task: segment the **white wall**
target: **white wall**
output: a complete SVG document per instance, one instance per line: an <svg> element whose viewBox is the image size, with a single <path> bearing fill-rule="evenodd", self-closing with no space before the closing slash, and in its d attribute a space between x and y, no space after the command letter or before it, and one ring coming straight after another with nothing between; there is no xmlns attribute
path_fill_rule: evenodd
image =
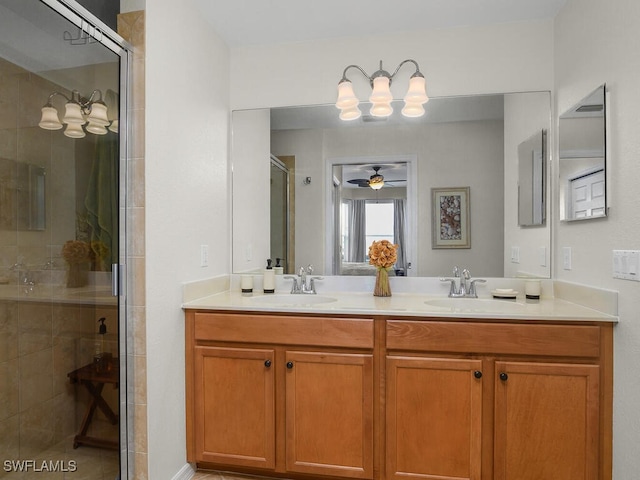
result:
<svg viewBox="0 0 640 480"><path fill-rule="evenodd" d="M182 282L213 277L230 272L228 163L229 85L229 50L195 9L193 1L154 0L146 5L146 142L145 160L146 192L146 282L147 310L146 315L148 454L149 479L169 479L185 465L184 322L182 309ZM210 245L209 268L200 267L200 245Z"/></svg>
<svg viewBox="0 0 640 480"><path fill-rule="evenodd" d="M569 0L555 20L555 77L556 113L562 113L605 81L610 94L610 129L607 133L611 156L607 161L610 167L611 205L609 218L564 224L555 219L554 225L555 245L555 258L562 258L561 248L572 247L572 271L566 271L555 261L554 277L560 279L619 291L619 311L620 323L615 327L614 353L614 479L623 480L637 478L640 467L638 448L640 444L640 377L636 368L640 352L640 283L612 279L612 249L640 249L640 217L638 210L637 190L640 177L640 131L640 56L638 52L638 33L640 29L640 3L636 0Z"/></svg>

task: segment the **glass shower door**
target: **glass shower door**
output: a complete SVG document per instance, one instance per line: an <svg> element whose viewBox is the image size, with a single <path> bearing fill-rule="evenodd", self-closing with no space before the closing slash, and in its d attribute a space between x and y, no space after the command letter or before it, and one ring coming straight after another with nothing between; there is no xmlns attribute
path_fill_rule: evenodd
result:
<svg viewBox="0 0 640 480"><path fill-rule="evenodd" d="M93 19L85 20L59 2L48 0L0 0L0 450L3 462L0 478L30 478L31 473L56 472L55 478L118 479L121 469L121 425L123 397L120 387L124 374L120 359L124 356L121 323L123 304L112 266L121 263L120 166L122 145L120 109L127 54L104 34Z"/></svg>

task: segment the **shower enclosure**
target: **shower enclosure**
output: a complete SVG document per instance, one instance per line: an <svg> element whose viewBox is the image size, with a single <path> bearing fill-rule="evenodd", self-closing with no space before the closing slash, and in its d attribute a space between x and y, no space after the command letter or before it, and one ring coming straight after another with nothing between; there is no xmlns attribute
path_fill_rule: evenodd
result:
<svg viewBox="0 0 640 480"><path fill-rule="evenodd" d="M119 266L124 264L124 194L126 155L126 109L129 47L108 27L76 2L51 0L0 0L0 451L3 463L0 478L30 478L31 473L55 472L54 478L112 479L126 478L127 466L126 390L125 299Z"/></svg>

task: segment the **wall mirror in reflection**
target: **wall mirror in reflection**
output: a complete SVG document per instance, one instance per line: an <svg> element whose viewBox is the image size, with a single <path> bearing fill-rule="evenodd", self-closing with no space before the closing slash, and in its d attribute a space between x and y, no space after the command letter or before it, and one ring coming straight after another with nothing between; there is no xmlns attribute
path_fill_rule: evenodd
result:
<svg viewBox="0 0 640 480"><path fill-rule="evenodd" d="M518 147L518 225L523 226L535 226L544 225L546 216L545 192L546 132L541 130L523 142Z"/></svg>
<svg viewBox="0 0 640 480"><path fill-rule="evenodd" d="M13 160L0 158L0 230L36 230L40 231L45 229L45 169L41 166L25 163L17 162Z"/></svg>
<svg viewBox="0 0 640 480"><path fill-rule="evenodd" d="M606 86L602 85L559 117L559 154L560 218L564 221L571 221L605 217L607 213L606 170Z"/></svg>

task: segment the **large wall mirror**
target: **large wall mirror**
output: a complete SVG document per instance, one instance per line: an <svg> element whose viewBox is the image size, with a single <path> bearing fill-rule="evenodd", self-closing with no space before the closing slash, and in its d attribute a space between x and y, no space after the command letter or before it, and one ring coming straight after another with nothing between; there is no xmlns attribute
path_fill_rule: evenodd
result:
<svg viewBox="0 0 640 480"><path fill-rule="evenodd" d="M348 274L371 275L366 260L367 242L376 238L404 238L405 250L397 274L411 276L447 276L455 264L468 268L475 277L497 277L523 275L550 277L550 264L539 265L540 251L550 252L550 221L541 228L523 228L518 223L518 146L537 132L548 131L551 117L550 92L517 93L433 98L425 105L425 117L409 119L401 116L397 107L391 117L381 121L365 116L353 122L342 122L334 105L322 105L234 111L232 120L232 147L233 273L261 271L267 258L275 258L270 245L273 212L270 206L274 186L290 185L279 195L288 197L290 219L288 237L290 257L283 260L286 272L292 273L302 265L313 264L317 273L327 275ZM444 248L433 245L432 230L440 227L435 225L432 192L439 189L468 192L469 248ZM275 182L270 175L271 155L286 163L289 182ZM384 226L357 228L354 219L368 215ZM368 182L376 175L384 176L384 186L372 189ZM515 245L520 253L518 263L512 263L511 251ZM546 205L548 192L544 191L540 200ZM540 174L546 177L547 169L542 167Z"/></svg>
<svg viewBox="0 0 640 480"><path fill-rule="evenodd" d="M607 216L606 161L606 86L602 85L560 116L559 121L559 157L560 219L564 221L585 220Z"/></svg>

